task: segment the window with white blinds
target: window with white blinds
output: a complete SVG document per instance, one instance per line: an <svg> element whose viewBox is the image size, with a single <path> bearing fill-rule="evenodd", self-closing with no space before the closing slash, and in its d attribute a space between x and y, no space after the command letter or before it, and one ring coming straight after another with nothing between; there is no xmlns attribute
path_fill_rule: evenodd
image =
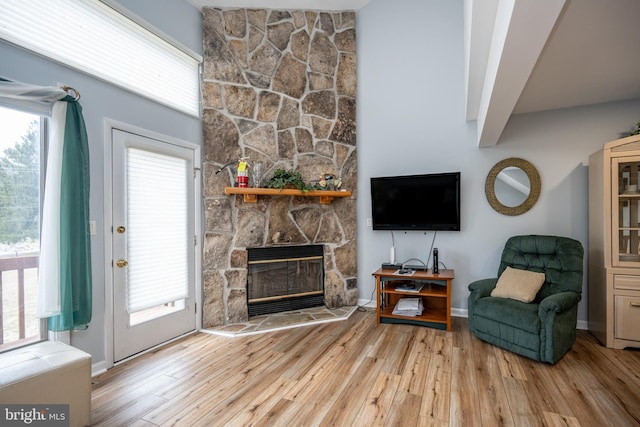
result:
<svg viewBox="0 0 640 427"><path fill-rule="evenodd" d="M188 199L187 176L188 162L183 159L133 148L127 148L126 156L127 192L127 246L128 274L127 307L130 314L188 297L189 263Z"/></svg>
<svg viewBox="0 0 640 427"><path fill-rule="evenodd" d="M176 46L99 0L2 0L0 15L0 38L14 44L138 94L193 116L199 117L199 65L201 57ZM162 7L154 2L149 2L150 7Z"/></svg>

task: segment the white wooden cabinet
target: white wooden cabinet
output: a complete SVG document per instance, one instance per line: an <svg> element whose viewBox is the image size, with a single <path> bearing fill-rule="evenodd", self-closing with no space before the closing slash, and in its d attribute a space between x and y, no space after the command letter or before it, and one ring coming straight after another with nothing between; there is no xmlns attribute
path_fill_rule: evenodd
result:
<svg viewBox="0 0 640 427"><path fill-rule="evenodd" d="M588 270L589 294L589 330L603 344L611 348L640 347L640 134L608 142L602 149L590 156L589 169L589 266Z"/></svg>

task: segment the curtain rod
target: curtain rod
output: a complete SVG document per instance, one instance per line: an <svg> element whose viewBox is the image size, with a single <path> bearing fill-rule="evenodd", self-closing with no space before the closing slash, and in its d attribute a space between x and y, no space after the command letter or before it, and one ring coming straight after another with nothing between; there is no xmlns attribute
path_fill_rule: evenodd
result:
<svg viewBox="0 0 640 427"><path fill-rule="evenodd" d="M65 91L66 92L73 92L73 96L75 97L75 101L77 101L80 99L81 95L79 91L72 87L68 86L61 86L61 89Z"/></svg>

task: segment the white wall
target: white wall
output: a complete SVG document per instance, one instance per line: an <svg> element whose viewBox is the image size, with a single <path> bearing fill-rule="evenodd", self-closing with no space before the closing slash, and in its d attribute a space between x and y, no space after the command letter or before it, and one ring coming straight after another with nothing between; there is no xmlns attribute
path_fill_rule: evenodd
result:
<svg viewBox="0 0 640 427"><path fill-rule="evenodd" d="M550 234L567 236L581 241L587 253L588 201L588 177L586 164L589 154L628 131L640 118L640 100L514 116L510 120L497 146L479 149L475 141L475 122L465 122L463 19L463 0L372 0L357 16L358 64L358 283L361 300L369 301L374 291L372 272L388 259L392 236L386 231L374 231L365 223L371 216L369 179L373 176L460 171L462 179L462 223L460 232L439 232L436 239L440 260L456 274L452 294L452 312L466 315L468 288L470 281L496 275L501 252L506 238L519 234ZM541 176L542 190L539 201L529 212L517 217L503 216L492 210L484 196L485 177L494 164L507 157L522 157L536 166ZM414 257L426 260L433 232L395 232L396 257L399 261ZM587 321L587 299L585 274L583 299L579 309L579 320Z"/></svg>
<svg viewBox="0 0 640 427"><path fill-rule="evenodd" d="M97 234L92 237L93 317L88 330L72 332L72 344L91 354L94 368L105 362L105 306L104 259L110 255L104 253L104 238L101 232L104 228L104 194L104 120L108 118L202 145L202 128L199 120L152 102L103 82L0 41L0 76L32 84L55 86L59 81L81 91L81 103L86 124L90 148L91 187L90 200L90 216L96 223ZM197 53L202 53L201 13L183 0L163 0L161 7L143 0L120 0L121 4Z"/></svg>

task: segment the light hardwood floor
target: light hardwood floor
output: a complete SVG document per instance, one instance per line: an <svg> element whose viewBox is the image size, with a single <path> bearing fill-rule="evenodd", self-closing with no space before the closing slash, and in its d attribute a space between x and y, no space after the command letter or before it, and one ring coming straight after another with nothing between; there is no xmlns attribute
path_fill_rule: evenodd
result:
<svg viewBox="0 0 640 427"><path fill-rule="evenodd" d="M640 350L607 350L586 331L578 331L578 339L568 354L554 366L536 362L505 351L481 341L469 333L466 318L453 318L453 332L408 325L376 325L374 311L354 313L349 320L243 337L230 338L198 333L124 363L95 378L92 395L92 424L99 426L143 426L162 425L191 426L488 426L640 426Z"/></svg>

